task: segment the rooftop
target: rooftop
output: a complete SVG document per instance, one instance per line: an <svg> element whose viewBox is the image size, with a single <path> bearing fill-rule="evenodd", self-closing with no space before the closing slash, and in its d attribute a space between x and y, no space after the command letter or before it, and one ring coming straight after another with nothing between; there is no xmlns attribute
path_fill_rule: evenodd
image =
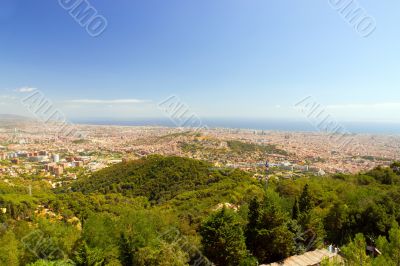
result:
<svg viewBox="0 0 400 266"><path fill-rule="evenodd" d="M330 259L335 257L339 255L338 254L329 252L328 250L322 249L321 250L317 250L309 252L306 253L302 255L298 255L290 257L280 262L276 262L271 264L265 265L260 265L263 266L310 266L319 265L325 258L329 258Z"/></svg>

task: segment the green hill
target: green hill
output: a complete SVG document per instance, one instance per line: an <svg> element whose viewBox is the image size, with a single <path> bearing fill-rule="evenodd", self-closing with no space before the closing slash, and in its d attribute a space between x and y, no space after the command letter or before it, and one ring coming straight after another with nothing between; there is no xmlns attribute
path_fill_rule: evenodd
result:
<svg viewBox="0 0 400 266"><path fill-rule="evenodd" d="M146 197L151 201L164 202L173 199L178 195L190 191L197 191L211 187L215 184L224 180L236 181L245 180L250 181L250 174L240 171L232 171L225 173L221 170L217 170L210 164L206 162L185 158L177 157L164 157L155 155L138 160L115 165L95 173L89 178L82 179L73 184L72 190L76 192L81 192L85 194L97 192L106 194L111 193L120 193L125 196L134 197L142 196Z"/></svg>
<svg viewBox="0 0 400 266"><path fill-rule="evenodd" d="M250 153L259 152L267 154L272 154L287 155L289 154L285 151L276 147L276 145L269 144L265 145L261 145L234 140L227 142L228 146L231 150L233 152L241 154L242 153Z"/></svg>

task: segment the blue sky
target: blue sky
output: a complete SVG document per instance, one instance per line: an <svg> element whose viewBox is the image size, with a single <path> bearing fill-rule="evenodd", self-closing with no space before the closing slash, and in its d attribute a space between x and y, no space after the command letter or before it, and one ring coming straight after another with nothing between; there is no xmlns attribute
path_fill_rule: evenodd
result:
<svg viewBox="0 0 400 266"><path fill-rule="evenodd" d="M157 117L165 115L157 108L157 103L175 94L200 117L261 118L300 118L304 116L292 106L305 97L312 96L322 104L339 120L399 122L400 100L400 43L399 18L400 1L380 2L371 0L357 1L365 13L376 21L376 30L367 38L361 36L331 4L337 0L309 1L281 0L277 1L257 0L205 0L199 1L177 0L123 0L115 1L103 0L89 1L108 22L105 32L97 37L91 37L56 0L1 0L0 8L0 113L30 114L19 103L19 98L29 92L28 88L37 88L71 119L102 118L127 119L141 117Z"/></svg>

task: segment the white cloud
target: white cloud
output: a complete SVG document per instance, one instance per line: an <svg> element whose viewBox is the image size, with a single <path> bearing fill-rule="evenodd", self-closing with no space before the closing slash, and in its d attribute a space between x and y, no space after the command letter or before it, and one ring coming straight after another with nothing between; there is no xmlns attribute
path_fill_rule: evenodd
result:
<svg viewBox="0 0 400 266"><path fill-rule="evenodd" d="M36 88L30 87L20 87L22 88L18 88L14 91L21 93L25 93L34 92L32 91L36 90Z"/></svg>
<svg viewBox="0 0 400 266"><path fill-rule="evenodd" d="M14 100L17 98L15 96L7 95L0 95L0 99L10 100Z"/></svg>
<svg viewBox="0 0 400 266"><path fill-rule="evenodd" d="M372 109L370 108L377 109L399 109L400 107L400 102L384 102L382 103L360 104L352 104L332 105L328 105L327 108L332 109Z"/></svg>
<svg viewBox="0 0 400 266"><path fill-rule="evenodd" d="M148 100L134 99L124 99L108 100L88 99L75 99L77 100L73 100L67 101L67 103L84 104L105 104L109 105L116 104L137 104L150 102Z"/></svg>

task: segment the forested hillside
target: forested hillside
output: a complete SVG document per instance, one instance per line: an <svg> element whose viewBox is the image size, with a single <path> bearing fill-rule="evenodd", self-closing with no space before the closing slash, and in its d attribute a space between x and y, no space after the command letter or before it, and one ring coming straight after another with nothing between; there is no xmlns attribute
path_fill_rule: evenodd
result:
<svg viewBox="0 0 400 266"><path fill-rule="evenodd" d="M184 192L203 189L221 181L226 178L221 172L212 170L212 165L204 162L178 157L170 157L166 158L159 156L151 156L144 159L113 166L96 173L90 178L80 180L72 185L72 190L81 192L85 194L96 192L100 192L105 194L114 193L120 193L125 196L134 197L141 196L145 197L151 202L155 201L159 202L169 200ZM235 179L235 175L231 175L229 179ZM249 175L244 176L249 177Z"/></svg>
<svg viewBox="0 0 400 266"><path fill-rule="evenodd" d="M237 170L218 169L206 162L177 157L165 157L154 155L134 161L117 164L88 176L82 176L68 187L54 189L36 177L21 177L7 178L0 181L0 265L212 265L254 265L278 261L286 257L333 244L342 248L342 254L350 265L359 265L360 260L365 265L397 265L400 248L400 231L398 227L400 220L400 180L397 163L390 168L381 167L367 173L279 180L259 181L253 178L253 174ZM383 254L375 259L366 254L366 244L378 247Z"/></svg>

